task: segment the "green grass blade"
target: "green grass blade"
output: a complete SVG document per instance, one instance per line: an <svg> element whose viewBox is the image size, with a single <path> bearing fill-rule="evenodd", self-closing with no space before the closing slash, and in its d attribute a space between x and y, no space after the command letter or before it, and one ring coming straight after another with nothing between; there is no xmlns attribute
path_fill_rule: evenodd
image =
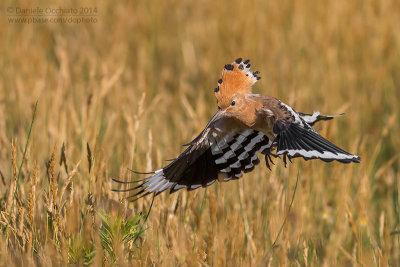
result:
<svg viewBox="0 0 400 267"><path fill-rule="evenodd" d="M207 191L207 187L206 186L205 190L201 205L200 212L200 218L202 215L204 206L206 198Z"/></svg>
<svg viewBox="0 0 400 267"><path fill-rule="evenodd" d="M274 241L268 250L265 256L266 259L267 257L271 251L275 246L277 241L278 240L281 233L285 225L293 204L295 196L297 189L299 179L300 175L299 171L298 173L295 185L294 190L289 207L286 215L278 233Z"/></svg>
<svg viewBox="0 0 400 267"><path fill-rule="evenodd" d="M11 224L12 215L12 211L14 207L14 203L19 187L19 181L21 173L22 167L24 163L29 142L32 130L35 118L37 109L38 101L36 101L34 110L30 126L29 130L25 147L21 163L19 167L18 175L17 177L16 188L13 195L10 213L8 223L6 226L4 233L7 233L9 225L10 224Z"/></svg>

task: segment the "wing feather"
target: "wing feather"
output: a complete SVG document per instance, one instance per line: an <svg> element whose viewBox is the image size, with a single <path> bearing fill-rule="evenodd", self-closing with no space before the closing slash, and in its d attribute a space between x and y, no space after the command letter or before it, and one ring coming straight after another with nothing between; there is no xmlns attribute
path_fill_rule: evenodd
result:
<svg viewBox="0 0 400 267"><path fill-rule="evenodd" d="M344 163L354 162L358 163L362 160L356 155L350 154L327 140L321 136L312 128L308 122L312 124L320 120L328 120L337 116L321 116L318 111L312 115L298 113L292 109L285 105L289 113L287 117L282 117L277 119L274 125L274 131L277 135L276 139L277 147L276 155L282 155L286 156L290 159L294 157L302 157L307 160L310 159L320 159L327 162L335 160ZM289 118L295 118L294 120Z"/></svg>
<svg viewBox="0 0 400 267"><path fill-rule="evenodd" d="M245 173L252 171L259 162L256 152L265 152L272 144L271 140L261 132L249 129L239 122L229 117L224 116L209 125L204 131L191 142L182 154L163 168L156 171L151 175L143 179L141 184L125 189L116 189L113 191L129 191L136 190L136 192L128 198L135 200L154 192L158 194L168 189L172 193L184 188L191 190L211 185L218 179L218 175L222 173L226 175L223 181L240 178ZM133 182L123 182L113 179L115 181L119 183L135 183Z"/></svg>

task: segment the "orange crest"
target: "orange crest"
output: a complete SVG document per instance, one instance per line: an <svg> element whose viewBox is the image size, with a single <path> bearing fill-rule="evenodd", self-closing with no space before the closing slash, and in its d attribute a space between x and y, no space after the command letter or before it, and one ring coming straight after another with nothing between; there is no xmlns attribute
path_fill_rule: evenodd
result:
<svg viewBox="0 0 400 267"><path fill-rule="evenodd" d="M221 108L224 108L230 105L231 98L236 94L251 94L252 85L258 81L261 77L257 76L258 72L259 71L253 72L250 71L250 67L249 60L242 61L242 59L238 57L232 64L228 64L224 66L222 73L222 78L218 80L218 87L214 90L218 102Z"/></svg>

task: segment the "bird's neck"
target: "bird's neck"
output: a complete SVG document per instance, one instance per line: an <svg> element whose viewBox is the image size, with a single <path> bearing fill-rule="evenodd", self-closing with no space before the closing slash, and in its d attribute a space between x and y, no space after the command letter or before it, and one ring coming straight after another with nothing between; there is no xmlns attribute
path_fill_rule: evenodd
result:
<svg viewBox="0 0 400 267"><path fill-rule="evenodd" d="M256 111L261 107L261 103L258 102L253 99L247 99L246 97L245 101L245 105L243 105L241 109L235 114L235 117L247 126L247 127L252 128L256 126L258 119L257 113Z"/></svg>

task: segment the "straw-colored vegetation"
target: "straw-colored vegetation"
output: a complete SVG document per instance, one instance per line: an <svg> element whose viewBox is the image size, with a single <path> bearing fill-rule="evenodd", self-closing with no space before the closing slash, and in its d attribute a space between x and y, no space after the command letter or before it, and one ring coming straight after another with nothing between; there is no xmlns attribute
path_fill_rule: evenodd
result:
<svg viewBox="0 0 400 267"><path fill-rule="evenodd" d="M162 0L156 1L97 1L92 3L59 1L17 2L20 7L78 7L82 5L98 7L97 24L10 24L7 19L7 3L0 3L3 14L0 24L0 259L1 263L55 265L112 264L142 266L262 266L266 264L301 266L373 266L400 266L400 166L399 162L400 132L399 120L400 74L400 0L321 1L181 1ZM163 194L156 198L149 219L144 223L151 197L129 205L123 195L112 192L111 178L137 179L127 168L143 171L158 169L182 151L181 145L191 140L205 125L216 109L213 91L223 66L238 57L251 58L252 70L260 70L262 78L255 86L254 92L275 96L305 113L317 109L326 114L347 113L344 117L317 125L321 134L346 149L361 156L363 163L348 165L296 159L286 169L278 159L270 172L263 164L240 180L208 187L191 192L181 191L172 195ZM21 166L36 101L37 110L24 161ZM287 213L297 176L299 180L293 205ZM275 246L271 247L287 214L287 221Z"/></svg>

